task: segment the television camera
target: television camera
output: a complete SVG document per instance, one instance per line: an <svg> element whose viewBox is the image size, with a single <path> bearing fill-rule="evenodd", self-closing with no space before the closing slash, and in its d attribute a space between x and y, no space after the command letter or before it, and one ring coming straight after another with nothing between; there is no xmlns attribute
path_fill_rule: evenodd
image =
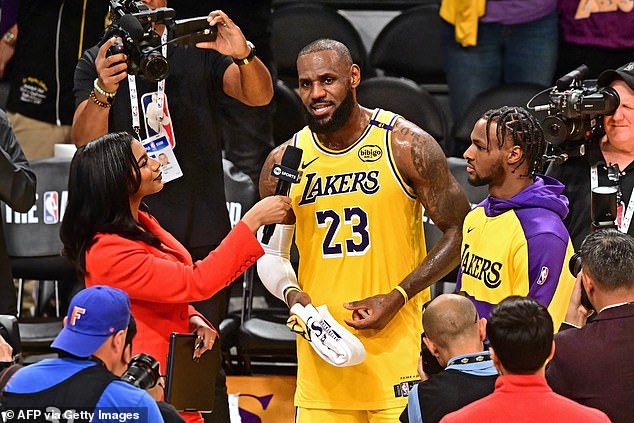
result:
<svg viewBox="0 0 634 423"><path fill-rule="evenodd" d="M585 80L589 70L585 64L581 66L558 79L555 86L539 93L529 101L528 107L537 112L547 111L547 115L542 124L545 139L550 143L548 154L544 157L546 161L563 162L571 155L584 155L585 143L592 138L604 135L602 115L612 115L619 105L620 100L617 92L612 87L599 87L595 79ZM548 91L548 104L530 107L530 104L536 97Z"/></svg>

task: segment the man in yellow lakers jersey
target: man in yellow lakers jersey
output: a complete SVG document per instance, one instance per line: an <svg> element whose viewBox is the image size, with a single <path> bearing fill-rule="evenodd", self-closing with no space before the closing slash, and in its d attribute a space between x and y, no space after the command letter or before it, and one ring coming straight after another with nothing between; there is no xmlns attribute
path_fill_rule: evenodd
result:
<svg viewBox="0 0 634 423"><path fill-rule="evenodd" d="M551 177L535 174L541 169L542 157L546 145L541 127L534 117L520 107L504 107L489 111L477 121L471 134L472 143L465 153L469 183L477 186L488 185L489 196L468 214L463 227L463 244L456 290L464 293L474 302L480 316L487 318L495 305L510 295L529 296L547 307L553 319L555 329L559 327L565 316L575 280L568 270L568 263L573 251L569 235L562 221L568 213L568 200L562 193L565 186Z"/></svg>
<svg viewBox="0 0 634 423"><path fill-rule="evenodd" d="M258 271L266 287L292 307L295 303L325 305L336 321L349 329L364 345L367 357L360 365L336 367L321 359L306 340L298 337L298 373L295 403L299 423L362 422L395 422L407 403L407 395L416 380L421 328L421 305L430 298L428 287L458 264L462 222L470 207L463 191L448 170L445 156L436 141L426 132L399 116L381 109L369 110L356 103L356 88L360 82L360 69L353 62L346 46L334 40L317 40L304 48L298 55L299 90L305 109L308 126L270 154L261 173L260 192L262 196L273 195L277 180L270 175L274 163L279 163L288 144L302 149L302 180L291 188L292 210L285 225L277 225L271 242L265 246L266 255L258 262ZM421 204L444 234L442 238L426 256L422 223ZM287 258L294 229L300 257L298 282Z"/></svg>

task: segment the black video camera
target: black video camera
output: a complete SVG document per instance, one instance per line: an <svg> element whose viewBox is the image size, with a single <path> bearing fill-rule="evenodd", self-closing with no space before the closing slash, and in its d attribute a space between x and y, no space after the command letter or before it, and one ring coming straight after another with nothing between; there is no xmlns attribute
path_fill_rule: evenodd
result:
<svg viewBox="0 0 634 423"><path fill-rule="evenodd" d="M559 146L565 152L568 148L568 143L575 147L596 135L603 135L602 116L613 114L619 105L620 100L616 91L610 87L598 87L596 80L584 80L590 70L585 64L558 79L555 86L550 90L548 104L534 107L534 111L547 111L548 115L542 122L545 139L554 146Z"/></svg>
<svg viewBox="0 0 634 423"><path fill-rule="evenodd" d="M435 375L441 372L444 368L440 364L435 356L431 352L428 348L423 339L426 337L424 331L421 335L421 354L423 367L423 371L430 376Z"/></svg>
<svg viewBox="0 0 634 423"><path fill-rule="evenodd" d="M591 193L591 209L592 231L604 229L617 229L616 221L617 217L617 203L618 189L614 186L600 186L593 189ZM578 251L570 259L568 264L571 274L576 278L583 265L581 256ZM594 306L591 303L583 286L582 285L581 304L588 310L593 310Z"/></svg>
<svg viewBox="0 0 634 423"><path fill-rule="evenodd" d="M180 45L192 45L204 41L212 41L216 39L217 31L216 26L210 27L206 16L180 20L175 20L175 9L164 7L151 10L142 2L131 0L110 0L113 18L113 22L107 29L100 45L112 37L120 38L109 49L107 55L122 53L127 54L127 74L138 75L154 82L163 79L168 75L169 69L167 58L163 56L161 49L162 45L160 36L153 28L153 24L164 24L168 31L172 31L173 37L169 43Z"/></svg>
<svg viewBox="0 0 634 423"><path fill-rule="evenodd" d="M156 385L160 377L158 361L148 354L141 353L133 357L132 358L125 373L121 377L122 380L132 385L144 390L150 389Z"/></svg>

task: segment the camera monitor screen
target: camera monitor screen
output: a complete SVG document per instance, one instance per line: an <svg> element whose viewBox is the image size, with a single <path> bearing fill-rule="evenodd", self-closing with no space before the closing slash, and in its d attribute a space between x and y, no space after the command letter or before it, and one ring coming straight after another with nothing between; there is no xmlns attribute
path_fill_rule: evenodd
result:
<svg viewBox="0 0 634 423"><path fill-rule="evenodd" d="M172 405L179 411L190 411L209 412L213 411L215 395L215 382L221 363L221 357L220 342L215 342L212 349L204 353L198 362L193 360L194 345L197 335L189 333L185 334L171 333L167 366L167 378L165 394L165 400Z"/></svg>

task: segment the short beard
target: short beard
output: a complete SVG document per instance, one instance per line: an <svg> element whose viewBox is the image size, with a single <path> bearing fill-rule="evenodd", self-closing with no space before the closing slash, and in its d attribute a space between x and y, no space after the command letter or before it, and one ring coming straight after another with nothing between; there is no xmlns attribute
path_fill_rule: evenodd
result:
<svg viewBox="0 0 634 423"><path fill-rule="evenodd" d="M468 178L468 183L472 186L476 187L488 185L490 182L490 178L481 178L475 175L469 175Z"/></svg>
<svg viewBox="0 0 634 423"><path fill-rule="evenodd" d="M504 167L498 163L492 166L491 171L489 175L485 177L480 177L475 173L468 176L468 183L473 186L477 187L478 186L484 186L489 185L495 180L497 176L503 177L504 173Z"/></svg>
<svg viewBox="0 0 634 423"><path fill-rule="evenodd" d="M305 119L309 128L316 133L332 133L344 127L352 113L355 103L352 93L352 90L349 89L343 102L334 111L329 119L323 123L320 118L319 118L310 113L306 107L304 107L304 111Z"/></svg>

